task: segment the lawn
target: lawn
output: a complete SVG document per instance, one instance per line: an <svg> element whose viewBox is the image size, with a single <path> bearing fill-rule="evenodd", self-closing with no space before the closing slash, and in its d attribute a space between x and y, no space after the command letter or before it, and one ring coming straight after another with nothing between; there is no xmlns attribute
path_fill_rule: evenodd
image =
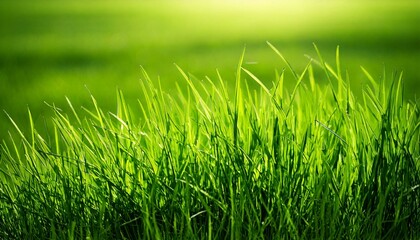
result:
<svg viewBox="0 0 420 240"><path fill-rule="evenodd" d="M201 80L208 76L215 77L217 68L228 81L233 81L238 57L246 44L245 64L267 84L274 80L274 69L281 70L286 66L279 62L264 42L269 41L276 45L297 69L303 69L307 58L303 55L315 56L312 43L316 43L326 56L333 57L337 44L341 47L342 61L354 74L352 87L359 88L367 81L359 67L363 66L375 76L381 77L384 66L390 76L395 71L404 71L406 93L407 99L413 99L419 88L420 29L416 26L420 20L420 3L416 1L383 1L379 5L374 1L321 1L317 3L299 0L295 4L269 1L247 1L240 3L232 1L126 1L122 3L114 1L92 1L87 4L82 1L2 1L0 9L0 108L5 110L18 122L27 125L27 106L32 110L37 125L43 125L43 116L50 116L50 111L43 101L63 107L67 105L64 95L69 97L76 106L84 105L89 107L89 91L93 93L105 109L115 110L116 88L122 89L129 102L139 98L140 64L155 81L159 75L164 89L170 90L181 77L174 66L174 62ZM11 125L4 113L0 115L0 138L5 137ZM292 81L287 86L294 86ZM324 78L318 81L325 82Z"/></svg>
<svg viewBox="0 0 420 240"><path fill-rule="evenodd" d="M420 21L420 4L414 1L356 2L330 1L289 3L221 1L167 1L118 2L113 1L93 2L70 1L2 2L0 10L0 103L5 112L0 122L0 155L0 239L9 239L286 239L419 239L420 233L420 114L416 97L420 75L418 69L420 30L414 26Z"/></svg>
<svg viewBox="0 0 420 240"><path fill-rule="evenodd" d="M117 95L117 111L109 112L100 108L95 97L91 99L93 110L83 109L89 117L81 117L80 111L69 102L70 111L66 112L53 107L52 135L42 135L34 126L30 111L30 132L25 135L15 123L19 138L11 143L1 145L0 192L0 237L6 239L226 239L248 238L253 239L417 239L420 235L420 145L419 106L404 101L402 74L379 81L365 73L370 82L361 93L361 99L356 98L350 89L350 74L343 75L338 49L335 67L324 62L320 52L317 60L308 60L304 71L296 72L280 52L270 43L268 44L289 69L278 74L272 86L267 86L243 64L243 55L238 64L233 92L222 77L199 82L177 67L187 89L178 89L176 94L164 92L144 71L141 86L143 99L136 106L143 114L133 114L121 91ZM318 84L315 69L322 70L329 83L325 86ZM283 84L288 81L295 81L295 87L289 91ZM258 87L250 88L247 78L253 81Z"/></svg>

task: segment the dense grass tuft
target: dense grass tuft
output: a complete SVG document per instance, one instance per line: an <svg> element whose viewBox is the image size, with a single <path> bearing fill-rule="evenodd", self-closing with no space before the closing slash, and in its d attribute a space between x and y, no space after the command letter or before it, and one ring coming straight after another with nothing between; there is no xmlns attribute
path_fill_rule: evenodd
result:
<svg viewBox="0 0 420 240"><path fill-rule="evenodd" d="M234 91L230 89L222 78L201 83L179 69L189 87L186 91L180 87L176 96L163 92L160 86L156 87L145 72L141 82L142 94L139 104L141 116L133 115L122 94L118 92L118 110L114 113L103 113L92 96L93 110L84 109L89 117L79 117L80 112L69 103L72 112L66 113L51 105L54 114L52 135L41 136L34 128L30 111L29 116L32 131L23 134L15 124L19 137L0 144L0 239L163 239L180 238L236 239L247 238L364 239L420 238L420 197L419 110L417 104L403 101L403 84L401 75L378 81L363 69L369 82L361 91L360 97L356 98L351 91L349 73L341 71L338 47L335 67L327 64L319 53L318 60L311 59L302 73L297 73L278 51L270 45L290 69L278 73L272 87L267 87L258 78L242 66L243 55L237 69ZM321 69L330 83L326 86L318 86L314 68ZM289 90L282 88L284 81L296 81L296 88ZM247 79L260 87L256 89L249 86Z"/></svg>

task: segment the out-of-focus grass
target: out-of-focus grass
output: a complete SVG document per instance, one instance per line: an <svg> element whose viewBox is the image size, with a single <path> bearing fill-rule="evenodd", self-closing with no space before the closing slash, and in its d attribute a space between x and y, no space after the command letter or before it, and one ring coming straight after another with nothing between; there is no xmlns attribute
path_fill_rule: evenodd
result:
<svg viewBox="0 0 420 240"><path fill-rule="evenodd" d="M365 71L370 81L363 90L357 89L362 98L357 98L348 87L353 73L344 76L337 48L336 67L324 62L321 52L316 60L307 60L307 66L301 73L290 68L280 74L273 86L264 84L239 61L233 95L223 79L207 79L208 86L195 81L179 68L189 90L181 89L175 94L167 94L157 87L145 71L141 85L143 101L131 107L140 108L144 119L132 113L121 92L117 96L117 111L103 112L92 95L93 110L83 120L69 100L70 112L55 110L52 117L52 136L40 134L33 124L27 134L21 132L19 126L15 125L18 137L9 144L0 142L0 239L274 239L420 239L420 161L419 106L402 100L402 79L389 77L380 82ZM321 87L313 71L320 68L330 83ZM292 92L284 89L283 82L296 82ZM255 82L258 87L250 89L245 77ZM275 46L268 44L276 54L285 59Z"/></svg>
<svg viewBox="0 0 420 240"><path fill-rule="evenodd" d="M274 80L273 68L280 69L284 68L265 43L266 39L275 43L291 62L306 63L298 60L303 58L302 51L315 56L311 42L316 42L328 59L332 59L336 45L340 45L344 64L356 72L360 72L360 76L354 76L353 88L361 87L366 78L361 71L355 70L362 64L374 75L381 75L383 67L387 67L387 74L392 74L393 70L404 70L409 98L413 98L418 91L420 48L420 29L416 26L420 21L420 3L416 1L321 1L317 2L299 1L292 4L282 2L192 1L80 1L3 1L0 5L0 108L4 109L19 123L26 121L26 105L31 108L37 125L42 124L42 116L50 112L43 102L54 103L58 106L65 106L65 95L72 99L75 106L88 105L89 97L85 84L106 109L115 109L115 90L118 86L124 91L128 100L140 98L138 83L141 64L155 80L159 75L163 86L170 91L181 77L172 63L176 63L200 79L218 69L226 80L233 80L238 57L246 44L248 49L245 62L254 73L267 82ZM4 114L0 118L0 138L4 137L10 126Z"/></svg>

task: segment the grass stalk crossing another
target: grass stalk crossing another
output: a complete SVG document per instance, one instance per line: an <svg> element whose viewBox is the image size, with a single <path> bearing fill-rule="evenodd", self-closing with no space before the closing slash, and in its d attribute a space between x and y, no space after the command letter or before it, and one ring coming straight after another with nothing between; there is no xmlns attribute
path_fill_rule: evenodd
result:
<svg viewBox="0 0 420 240"><path fill-rule="evenodd" d="M144 70L139 103L141 115L135 115L125 101L122 91L117 92L117 112L103 112L92 95L93 108L82 108L88 113L84 119L68 99L71 112L67 113L52 105L52 136L41 136L34 127L30 110L29 115L31 130L27 135L14 124L19 135L0 145L0 239L158 239L187 238L212 239L264 238L343 239L414 239L420 237L420 132L419 109L415 103L402 101L403 88L402 75L378 81L362 68L369 82L357 99L350 89L350 74L342 70L337 47L336 69L326 63L317 49L319 60L310 59L306 68L299 75L273 45L269 44L290 69L276 73L276 80L271 87L265 85L258 77L242 66L244 51L237 69L234 94L230 94L230 88L219 73L217 80L198 81L177 66L189 89L179 87L178 95L164 93L160 85L156 86ZM317 85L316 69L323 71L330 82L327 86ZM282 86L284 81L296 81L296 87L290 92ZM256 82L257 88L250 87Z"/></svg>

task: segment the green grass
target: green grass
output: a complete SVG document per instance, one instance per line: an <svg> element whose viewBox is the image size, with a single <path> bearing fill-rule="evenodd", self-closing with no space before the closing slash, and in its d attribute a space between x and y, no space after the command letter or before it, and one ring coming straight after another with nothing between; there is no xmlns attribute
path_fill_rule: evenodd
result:
<svg viewBox="0 0 420 240"><path fill-rule="evenodd" d="M402 74L386 75L380 80L362 69L368 82L356 95L350 88L352 73L344 70L337 49L335 64L326 64L320 54L297 72L275 47L269 44L288 69L276 73L276 80L267 85L244 64L244 54L240 59L234 79L224 79L222 75L202 82L178 68L184 80L176 92L167 93L143 70L140 99L136 105L127 104L121 91L117 91L117 112L108 112L101 109L95 98L91 97L91 106L81 111L68 102L68 111L62 111L56 106L50 106L53 113L50 135L40 135L35 127L29 110L29 132L24 132L16 125L18 136L9 143L1 143L0 158L0 239L174 239L222 239L261 238L344 239L414 239L420 238L420 182L419 109L415 102L404 100ZM318 84L319 71L324 73L322 77L327 79L327 85ZM285 82L294 82L294 88L285 88Z"/></svg>
<svg viewBox="0 0 420 240"><path fill-rule="evenodd" d="M88 105L90 100L89 93L84 86L88 87L106 111L115 111L116 86L124 91L127 101L132 105L138 97L138 84L140 65L146 69L154 81L160 76L165 91L176 91L175 82L180 80L173 62L190 71L199 79L205 79L206 74L213 79L218 78L213 69L217 69L229 80L233 78L238 58L245 44L248 50L243 64L260 77L266 85L275 80L274 71L286 67L283 63L279 63L264 43L268 41L274 43L297 68L305 68L305 63L301 60L304 54L316 56L311 43L316 43L328 58L334 58L335 45L341 46L343 64L352 72L351 86L356 89L362 88L365 79L358 66L363 65L374 75L380 78L384 66L390 71L404 71L407 99L413 99L419 91L420 28L420 1L402 1L384 0L379 4L375 1L264 1L206 1L142 1L131 0L115 1L82 1L78 0L60 1L2 0L0 6L0 110L6 110L23 128L27 117L24 110L28 105L33 112L34 123L40 131L44 124L44 117L48 119L51 115L43 101L65 107L66 103L64 96L70 97L75 106ZM8 137L7 131L12 127L5 114L0 114L0 139ZM285 86L292 89L293 83L286 81ZM320 82L326 83L325 78L319 78Z"/></svg>

